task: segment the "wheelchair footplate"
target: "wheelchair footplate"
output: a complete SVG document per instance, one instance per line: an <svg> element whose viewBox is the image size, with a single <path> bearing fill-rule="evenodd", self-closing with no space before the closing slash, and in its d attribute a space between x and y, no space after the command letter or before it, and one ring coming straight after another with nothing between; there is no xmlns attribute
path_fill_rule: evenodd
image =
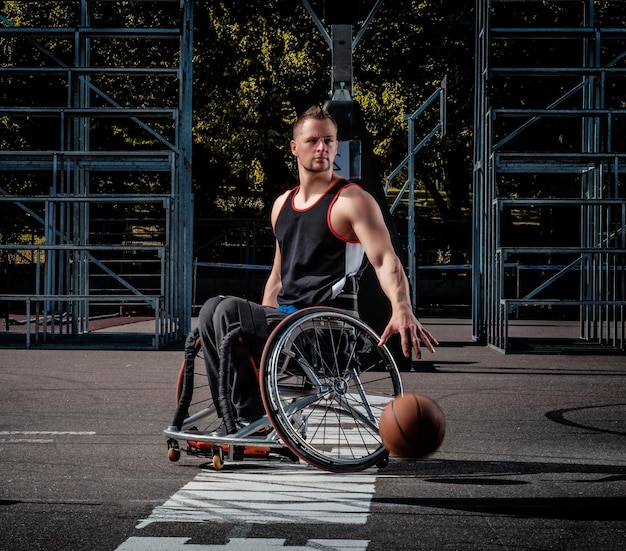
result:
<svg viewBox="0 0 626 551"><path fill-rule="evenodd" d="M256 426L260 421L231 434L220 437L208 432L199 431L193 428L179 430L175 427L170 427L163 432L168 439L168 456L171 461L176 461L180 460L181 450L178 441L185 441L188 447L181 449L188 455L211 458L214 468L218 470L222 469L226 461L241 461L245 459L271 459L271 455L286 458L294 462L299 461L298 457L281 442L272 428L266 429L267 425L260 425L260 430Z"/></svg>

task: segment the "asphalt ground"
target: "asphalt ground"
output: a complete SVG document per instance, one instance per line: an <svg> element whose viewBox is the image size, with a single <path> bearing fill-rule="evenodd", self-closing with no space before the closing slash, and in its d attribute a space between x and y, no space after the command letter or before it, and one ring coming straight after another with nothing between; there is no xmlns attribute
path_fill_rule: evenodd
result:
<svg viewBox="0 0 626 551"><path fill-rule="evenodd" d="M430 458L412 463L393 459L385 469L371 469L376 481L364 524L337 524L330 510L323 522L303 519L300 523L219 521L141 523L200 474L213 472L206 460L187 456L174 464L167 459L164 430L174 414L176 375L183 355L180 350L159 351L26 349L0 349L0 549L114 550L142 540L146 549L265 549L281 543L291 549L325 548L311 541L322 538L346 542L334 548L359 548L354 542L363 542L368 550L420 549L617 550L626 546L626 358L621 354L504 354L472 342L469 319L424 319L441 343L435 355L426 354L414 371L403 373L405 392L417 392L435 398L446 414L447 432L441 449ZM226 464L225 475L280 481L292 466L261 461ZM516 332L531 339L554 330L554 322L519 323ZM276 502L259 500L259 513L272 514ZM311 487L309 501L323 504L321 494ZM221 491L217 488L206 498L220 504ZM324 483L333 485L333 473L327 473ZM572 326L563 323L564 335Z"/></svg>

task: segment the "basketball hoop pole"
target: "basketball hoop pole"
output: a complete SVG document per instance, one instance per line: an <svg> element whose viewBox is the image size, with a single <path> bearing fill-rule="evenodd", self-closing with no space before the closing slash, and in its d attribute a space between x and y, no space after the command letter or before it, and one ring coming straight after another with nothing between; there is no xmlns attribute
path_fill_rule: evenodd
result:
<svg viewBox="0 0 626 551"><path fill-rule="evenodd" d="M311 16L331 50L332 58L331 88L329 96L333 101L352 101L353 95L353 70L352 55L358 43L378 10L382 4L383 0L377 0L365 19L355 38L352 38L353 25L359 21L359 6L362 2L357 1L329 2L324 2L325 22L331 26L331 33L329 34L317 13L313 9L308 0L301 1Z"/></svg>

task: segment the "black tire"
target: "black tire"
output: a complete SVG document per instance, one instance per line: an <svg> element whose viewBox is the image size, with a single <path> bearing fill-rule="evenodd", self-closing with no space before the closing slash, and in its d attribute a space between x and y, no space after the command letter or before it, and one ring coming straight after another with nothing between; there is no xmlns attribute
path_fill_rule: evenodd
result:
<svg viewBox="0 0 626 551"><path fill-rule="evenodd" d="M369 326L343 311L324 307L315 307L301 310L285 318L270 335L263 352L260 369L262 399L269 418L279 436L294 454L315 467L334 472L348 472L362 470L378 464L384 464L387 454L378 435L378 420L387 403L395 396L402 394L402 383L397 365L388 349L377 345L379 338Z"/></svg>

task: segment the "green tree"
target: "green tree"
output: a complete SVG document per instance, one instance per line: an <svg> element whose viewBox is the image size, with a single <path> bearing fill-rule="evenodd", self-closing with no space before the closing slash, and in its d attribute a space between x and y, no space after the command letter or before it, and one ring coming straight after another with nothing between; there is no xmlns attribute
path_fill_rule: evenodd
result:
<svg viewBox="0 0 626 551"><path fill-rule="evenodd" d="M216 1L196 2L194 20L194 186L197 216L232 215L266 215L273 196L294 183L292 160L288 150L289 133L296 114L312 104L323 104L328 98L332 53L301 2L290 0L240 0L236 2ZM423 152L417 176L419 183L435 201L438 219L460 218L468 200L470 140L473 6L448 0L384 2L354 53L355 98L362 106L383 176L389 173L406 153L406 126L402 117L416 109L432 92L445 75L449 76L448 136ZM177 22L174 3L130 2L93 3L90 23L94 26L171 26ZM138 60L150 66L177 62L171 42L156 44L118 38L93 44L92 64L108 66L125 66ZM79 25L80 2L0 2L0 12L16 26L73 26ZM123 106L167 106L173 94L160 83L100 76L96 83ZM1 45L4 61L14 64L54 66L55 61L36 46L5 42ZM36 105L41 88L28 86L15 77L4 85L3 100L25 105ZM119 126L103 147L150 147L150 139L131 126ZM37 145L38 138L47 134L23 126L3 129L3 139L23 140L23 148ZM39 44L64 63L73 63L71 42L49 39ZM61 88L53 101L62 105L67 96ZM362 2L361 17L365 16L374 2ZM323 17L322 0L310 4Z"/></svg>
<svg viewBox="0 0 626 551"><path fill-rule="evenodd" d="M224 1L198 6L195 15L194 111L196 152L194 170L200 210L213 205L228 213L266 213L270 200L293 181L291 160L287 147L290 128L298 112L312 104L323 104L329 97L331 52L301 3L274 0L262 3L254 1L239 2L233 7ZM355 98L362 106L383 174L390 172L406 153L406 128L403 117L417 108L433 91L446 73L450 84L449 137L438 144L436 150L425 155L417 177L436 200L441 218L460 217L462 208L468 206L470 176L471 76L472 26L466 23L472 16L472 8L458 9L456 2L422 2L384 3L361 40L354 54ZM311 4L322 15L321 2Z"/></svg>
<svg viewBox="0 0 626 551"><path fill-rule="evenodd" d="M434 142L420 153L416 175L418 187L426 190L433 199L438 212L436 216L442 219L460 219L469 207L469 190L471 179L471 149L473 54L473 3L465 2L423 0L419 1L384 3L355 53L355 77L357 81L357 99L363 106L383 172L388 174L406 153L407 126L403 119L404 115L412 113L436 90L443 78L447 76L447 137ZM428 130L433 127L432 119L424 118L422 128Z"/></svg>
<svg viewBox="0 0 626 551"><path fill-rule="evenodd" d="M197 7L195 14L194 112L194 137L195 143L194 174L199 212L230 214L258 214L266 211L267 205L277 192L294 183L287 148L290 128L299 110L308 104L323 101L325 88L319 76L328 66L330 59L311 21L303 22L304 10L296 2L274 1L265 2L239 2L235 5L225 2L211 2Z"/></svg>

